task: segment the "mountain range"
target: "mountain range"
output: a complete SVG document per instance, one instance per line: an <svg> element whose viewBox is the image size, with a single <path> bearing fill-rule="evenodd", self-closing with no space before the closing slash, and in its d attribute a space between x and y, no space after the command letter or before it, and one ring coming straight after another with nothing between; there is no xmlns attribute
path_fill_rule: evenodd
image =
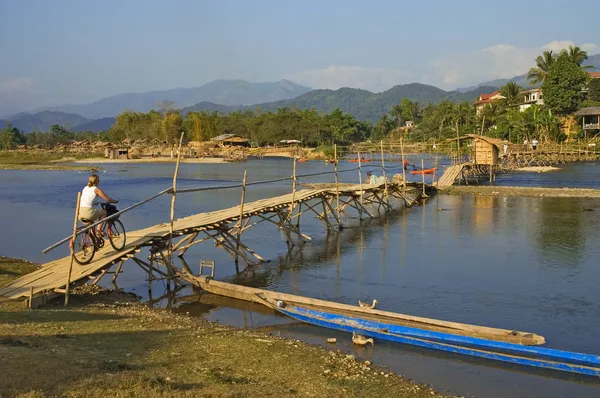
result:
<svg viewBox="0 0 600 398"><path fill-rule="evenodd" d="M202 86L194 88L181 88L141 93L125 93L112 96L84 105L66 105L42 108L36 111L53 111L77 114L89 119L96 119L115 116L121 113L126 109L137 112L147 112L156 107L157 103L166 99L174 102L175 108L184 108L205 101L229 106L236 105L248 105L294 98L313 89L285 80L281 80L276 82L252 83L242 80L216 80Z"/></svg>
<svg viewBox="0 0 600 398"><path fill-rule="evenodd" d="M347 88L332 90L319 89L314 90L287 80L263 83L252 83L242 80L217 80L196 88L185 88L143 93L131 93L115 95L84 105L65 105L42 109L29 113L20 113L0 121L0 128L9 122L15 127L25 132L38 131L47 131L53 124L59 124L73 131L89 131L98 132L108 129L115 121L115 116L127 109L138 112L146 112L156 107L157 103L166 99L172 101L185 113L189 111L215 111L226 113L238 110L254 110L275 111L279 108L315 109L320 112L330 112L336 108L352 114L360 120L375 121L403 98L418 102L422 105L448 100L457 102L474 100L482 93L490 93L511 80L524 87L528 87L527 74L507 79L497 79L474 86L448 91L429 85L414 83L395 86L381 93L373 93L366 90ZM589 57L584 64L596 66L593 70L600 71L600 54Z"/></svg>
<svg viewBox="0 0 600 398"><path fill-rule="evenodd" d="M182 108L182 114L191 111L218 111L226 113L239 110L252 110L275 111L280 108L309 109L313 108L319 112L330 112L337 109L350 113L360 120L375 122L384 114L389 112L393 106L399 103L404 97L423 105L431 103L436 104L444 100L456 102L474 100L482 93L493 92L497 87L482 86L468 92L446 91L433 86L416 83L397 85L388 90L381 93L375 93L365 90L350 88L343 88L336 90L313 90L296 98L248 106L233 106L225 107L213 103L203 102L187 108Z"/></svg>

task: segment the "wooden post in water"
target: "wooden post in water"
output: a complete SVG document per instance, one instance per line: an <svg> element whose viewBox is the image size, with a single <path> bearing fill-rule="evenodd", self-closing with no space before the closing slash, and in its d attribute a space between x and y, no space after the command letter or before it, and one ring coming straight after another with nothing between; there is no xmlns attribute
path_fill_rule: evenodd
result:
<svg viewBox="0 0 600 398"><path fill-rule="evenodd" d="M289 220L292 217L294 208L295 197L297 186L296 172L297 162L296 156L294 156L293 161L293 166L292 187L292 200L290 204L290 208L288 218Z"/></svg>
<svg viewBox="0 0 600 398"><path fill-rule="evenodd" d="M403 196L406 197L406 177L405 162L403 142L403 138L402 137L400 141L401 147L402 169L403 177Z"/></svg>
<svg viewBox="0 0 600 398"><path fill-rule="evenodd" d="M169 264L166 264L167 266L169 278L167 285L170 286L170 280L173 276L173 261L172 257L173 253L173 244L174 222L174 216L176 197L176 186L179 167L180 163L182 142L184 136L184 132L182 132L180 137L177 156L176 166L173 179L171 208L170 213L170 230L168 252L168 258Z"/></svg>
<svg viewBox="0 0 600 398"><path fill-rule="evenodd" d="M243 220L243 215L245 199L246 189L247 174L247 170L244 170L241 198L240 211L239 224L237 234L236 251L236 255L235 262L238 263L238 254L240 245L240 241L242 232Z"/></svg>
<svg viewBox="0 0 600 398"><path fill-rule="evenodd" d="M336 207L337 217L338 227L340 226L341 222L340 214L339 199L339 186L338 169L337 148L337 144L334 144L334 171L335 175L336 193Z"/></svg>
<svg viewBox="0 0 600 398"><path fill-rule="evenodd" d="M382 167L382 173L384 180L384 195L385 195L388 202L389 204L387 181L385 169L384 155L383 146L383 142L381 139L380 144L381 157Z"/></svg>
<svg viewBox="0 0 600 398"><path fill-rule="evenodd" d="M77 226L79 215L79 209L81 197L81 192L78 193L75 212L75 216L74 220L72 237L70 250L71 254L69 269L66 282L65 291L65 296L64 305L66 306L68 305L70 289L70 281L72 272L74 257L74 250L75 240L77 232Z"/></svg>
<svg viewBox="0 0 600 398"><path fill-rule="evenodd" d="M438 159L438 152L436 144L435 145L435 141L434 144L436 150L435 155L435 159L433 175L432 180L432 185L436 182L437 178Z"/></svg>
<svg viewBox="0 0 600 398"><path fill-rule="evenodd" d="M359 209L359 218L362 219L362 215L363 197L362 178L362 174L361 159L360 151L357 152L358 162L359 183L360 195L360 203L361 207Z"/></svg>
<svg viewBox="0 0 600 398"><path fill-rule="evenodd" d="M424 197L426 195L425 190L425 180L424 165L424 161L423 159L421 160L422 166L422 191Z"/></svg>

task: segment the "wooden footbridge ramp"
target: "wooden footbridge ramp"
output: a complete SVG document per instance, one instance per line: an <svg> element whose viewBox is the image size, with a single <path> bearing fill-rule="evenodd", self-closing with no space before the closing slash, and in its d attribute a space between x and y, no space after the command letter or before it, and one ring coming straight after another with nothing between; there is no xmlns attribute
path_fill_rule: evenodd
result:
<svg viewBox="0 0 600 398"><path fill-rule="evenodd" d="M341 215L351 208L357 210L361 217L373 217L372 212L391 209L389 201L391 197L399 198L407 205L411 205L421 193L420 186L385 182L377 185L363 184L331 184L328 188L295 190L295 179L293 193L244 203L245 183L242 192L242 203L235 207L187 216L167 223L163 223L139 230L127 232L127 243L123 250L116 252L108 245L96 252L93 261L86 265L73 264L69 256L41 265L40 269L16 280L7 286L0 289L0 297L15 299L36 297L36 303L44 301L48 296L66 293L71 286L89 283L96 284L105 275L112 274L114 283L125 261L130 259L147 272L149 282L157 276L169 279L174 277L172 255L181 256L193 245L210 239L234 256L237 264L238 256L250 266L265 260L243 242L241 238L243 231L261 222L271 222L286 233L289 246L298 241L310 240L310 237L300 232L300 215L306 212L313 212L330 227L339 228L342 222ZM183 193L202 189L175 190L170 188L147 200L123 210L118 215L165 193ZM150 247L150 257L143 259L135 256L145 247ZM43 251L47 251L69 241L68 237Z"/></svg>
<svg viewBox="0 0 600 398"><path fill-rule="evenodd" d="M452 186L456 180L459 176L465 165L463 162L462 164L458 164L452 165L447 168L442 176L438 181L436 186L440 189L446 188Z"/></svg>

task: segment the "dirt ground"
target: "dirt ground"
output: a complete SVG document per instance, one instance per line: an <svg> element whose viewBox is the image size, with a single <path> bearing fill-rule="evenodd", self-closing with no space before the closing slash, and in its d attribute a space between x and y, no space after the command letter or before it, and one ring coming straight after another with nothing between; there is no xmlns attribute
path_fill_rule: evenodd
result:
<svg viewBox="0 0 600 398"><path fill-rule="evenodd" d="M9 301L0 302L0 396L33 397L59 396L80 397L295 397L425 397L442 396L428 386L416 384L383 368L355 360L351 355L259 332L228 327L168 311L147 308L132 295L87 287L72 294L69 307L62 307L62 299L41 309L28 310L23 302ZM36 265L23 261L0 257L0 286L35 269Z"/></svg>
<svg viewBox="0 0 600 398"><path fill-rule="evenodd" d="M455 194L475 194L489 196L506 196L545 197L573 197L600 198L600 189L561 188L518 187L506 186L453 186L440 191L444 193Z"/></svg>

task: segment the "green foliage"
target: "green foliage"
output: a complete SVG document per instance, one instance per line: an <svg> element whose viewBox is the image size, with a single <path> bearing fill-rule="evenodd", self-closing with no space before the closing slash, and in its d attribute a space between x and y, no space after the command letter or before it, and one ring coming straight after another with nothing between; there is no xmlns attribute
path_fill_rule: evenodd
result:
<svg viewBox="0 0 600 398"><path fill-rule="evenodd" d="M580 105L579 109L580 109L588 107L600 107L600 101L589 100L588 98L588 100L584 100Z"/></svg>
<svg viewBox="0 0 600 398"><path fill-rule="evenodd" d="M589 88L588 99L592 101L600 101L600 79L596 78L597 79L591 79L588 86Z"/></svg>
<svg viewBox="0 0 600 398"><path fill-rule="evenodd" d="M523 89L514 82L508 82L503 86L499 88L500 93L504 98L500 99L500 102L504 107L509 108L517 106L523 102Z"/></svg>
<svg viewBox="0 0 600 398"><path fill-rule="evenodd" d="M22 132L18 129L13 127L9 122L6 127L0 130L0 150L8 150L13 149L22 144L25 143L25 137Z"/></svg>
<svg viewBox="0 0 600 398"><path fill-rule="evenodd" d="M544 95L545 104L554 112L561 115L567 115L577 110L582 100L582 91L586 84L588 79L587 73L581 69L578 65L570 60L567 53L562 53L556 60L550 68L547 76L542 87Z"/></svg>
<svg viewBox="0 0 600 398"><path fill-rule="evenodd" d="M544 51L541 55L536 58L536 62L537 68L531 68L528 73L527 77L530 81L530 85L533 86L540 83L544 83L547 75L557 56L551 51Z"/></svg>

